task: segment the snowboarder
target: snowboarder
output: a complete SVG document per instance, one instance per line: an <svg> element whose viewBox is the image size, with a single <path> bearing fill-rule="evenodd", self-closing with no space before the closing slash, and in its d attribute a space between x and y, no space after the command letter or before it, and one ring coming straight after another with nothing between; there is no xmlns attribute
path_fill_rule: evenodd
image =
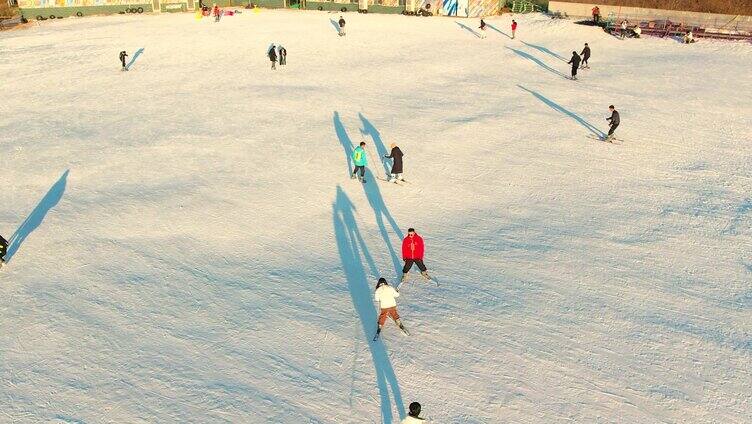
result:
<svg viewBox="0 0 752 424"><path fill-rule="evenodd" d="M218 5L215 3L213 6L213 12L212 12L215 18L215 22L219 22L221 17L221 12Z"/></svg>
<svg viewBox="0 0 752 424"><path fill-rule="evenodd" d="M609 109L611 112L611 116L607 120L609 124L610 129L605 140L606 141L612 142L614 132L620 123L620 116L618 111L616 111L614 105L609 105Z"/></svg>
<svg viewBox="0 0 752 424"><path fill-rule="evenodd" d="M486 37L486 24L483 19L481 19L479 29L481 30L480 34L480 38L485 39Z"/></svg>
<svg viewBox="0 0 752 424"><path fill-rule="evenodd" d="M600 16L600 11L598 6L596 5L592 10L593 22L597 25L599 24Z"/></svg>
<svg viewBox="0 0 752 424"><path fill-rule="evenodd" d="M572 65L571 72L571 79L573 80L577 80L577 70L581 61L581 59L579 55L578 55L576 51L571 52L573 53L572 57L568 63L567 61L567 63Z"/></svg>
<svg viewBox="0 0 752 424"><path fill-rule="evenodd" d="M589 69L588 59L589 59L591 52L590 48L588 44L589 43L585 43L584 48L581 53L582 59L582 63L581 68L584 69Z"/></svg>
<svg viewBox="0 0 752 424"><path fill-rule="evenodd" d="M391 152L387 155L385 155L385 158L389 158L393 160L391 172L391 181L395 183L404 182L404 179L402 178L403 168L403 154L399 147L394 143L390 144Z"/></svg>
<svg viewBox="0 0 752 424"><path fill-rule="evenodd" d="M421 407L420 403L416 402L412 402L409 406L409 411L408 415L405 419L401 421L401 424L419 424L424 422L425 420L419 417L421 411Z"/></svg>
<svg viewBox="0 0 752 424"><path fill-rule="evenodd" d="M276 51L276 47L273 43L272 45L268 52L268 56L271 62L271 68L272 70L276 70L277 55Z"/></svg>
<svg viewBox="0 0 752 424"><path fill-rule="evenodd" d="M119 57L121 62L122 67L121 69L122 71L126 71L128 70L126 66L126 57L128 57L126 51L122 51L119 53Z"/></svg>
<svg viewBox="0 0 752 424"><path fill-rule="evenodd" d="M353 172L351 176L352 179L356 178L356 174L360 171L360 176L359 178L362 183L366 183L365 176L365 168L367 165L367 161L365 149L366 143L362 141L357 148L353 152L352 157L354 164L354 168Z"/></svg>
<svg viewBox="0 0 752 424"><path fill-rule="evenodd" d="M339 30L339 36L345 36L345 25L346 23L343 17L341 15L338 22Z"/></svg>
<svg viewBox="0 0 752 424"><path fill-rule="evenodd" d="M511 25L512 37L510 38L514 39L515 37L515 33L517 28L517 24L515 20L513 20Z"/></svg>
<svg viewBox="0 0 752 424"><path fill-rule="evenodd" d="M8 245L8 241L6 240L0 235L0 269L5 263L5 256L7 252Z"/></svg>
<svg viewBox="0 0 752 424"><path fill-rule="evenodd" d="M378 338L383 327L388 317L391 317L399 327L405 335L410 335L402 323L396 308L396 298L399 297L399 291L389 285L385 278L379 278L374 295L375 300L378 302L380 311L378 319L378 325L376 333L373 339L374 341Z"/></svg>
<svg viewBox="0 0 752 424"><path fill-rule="evenodd" d="M286 60L287 52L285 48L283 46L279 46L279 63L281 66L285 66L286 64Z"/></svg>
<svg viewBox="0 0 752 424"><path fill-rule="evenodd" d="M640 38L641 36L641 29L639 25L637 25L633 28L634 38Z"/></svg>
<svg viewBox="0 0 752 424"><path fill-rule="evenodd" d="M413 228L409 228L408 233L402 244L402 256L405 263L403 269L402 283L407 280L409 270L410 270L413 264L416 264L425 280L431 280L431 277L427 274L427 269L423 261L425 249L423 239L417 234Z"/></svg>

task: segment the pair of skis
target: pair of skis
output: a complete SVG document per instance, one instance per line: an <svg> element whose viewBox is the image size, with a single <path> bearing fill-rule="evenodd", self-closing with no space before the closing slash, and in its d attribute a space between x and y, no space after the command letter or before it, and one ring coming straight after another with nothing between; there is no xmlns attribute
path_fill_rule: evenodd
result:
<svg viewBox="0 0 752 424"><path fill-rule="evenodd" d="M625 141L623 139L619 139L615 137L608 137L596 136L592 134L588 134L588 138L599 141L606 142L613 144L621 144Z"/></svg>
<svg viewBox="0 0 752 424"><path fill-rule="evenodd" d="M403 326L399 328L405 336L409 336L410 335L407 329ZM376 341L379 339L380 335L380 331L377 331L375 335L372 340L375 341Z"/></svg>

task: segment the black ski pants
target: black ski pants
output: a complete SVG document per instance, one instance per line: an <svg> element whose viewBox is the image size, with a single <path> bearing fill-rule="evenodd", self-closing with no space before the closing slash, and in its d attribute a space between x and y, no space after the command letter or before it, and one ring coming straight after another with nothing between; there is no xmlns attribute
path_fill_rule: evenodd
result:
<svg viewBox="0 0 752 424"><path fill-rule="evenodd" d="M608 133L608 137L609 136L613 135L614 132L619 125L620 124L612 124Z"/></svg>
<svg viewBox="0 0 752 424"><path fill-rule="evenodd" d="M417 259L405 259L405 263L403 269L403 273L407 273L411 269L413 264L416 264L421 272L423 272L427 271L427 269L423 262L423 260Z"/></svg>
<svg viewBox="0 0 752 424"><path fill-rule="evenodd" d="M7 253L8 243L5 239L0 236L0 259L3 259Z"/></svg>
<svg viewBox="0 0 752 424"><path fill-rule="evenodd" d="M576 77L577 73L578 65L577 66L573 65L571 70L571 74L573 78Z"/></svg>
<svg viewBox="0 0 752 424"><path fill-rule="evenodd" d="M357 174L359 170L362 178L365 176L365 166L355 166L353 171L353 175Z"/></svg>

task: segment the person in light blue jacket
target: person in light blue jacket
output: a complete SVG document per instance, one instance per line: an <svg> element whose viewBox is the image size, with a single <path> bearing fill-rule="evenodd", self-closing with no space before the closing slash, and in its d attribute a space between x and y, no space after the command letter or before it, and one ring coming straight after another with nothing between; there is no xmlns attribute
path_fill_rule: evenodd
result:
<svg viewBox="0 0 752 424"><path fill-rule="evenodd" d="M352 158L355 166L353 172L351 176L352 179L356 178L356 174L360 171L360 176L359 178L362 183L366 183L365 176L365 168L367 165L367 161L365 149L366 143L362 141L357 148L353 151Z"/></svg>

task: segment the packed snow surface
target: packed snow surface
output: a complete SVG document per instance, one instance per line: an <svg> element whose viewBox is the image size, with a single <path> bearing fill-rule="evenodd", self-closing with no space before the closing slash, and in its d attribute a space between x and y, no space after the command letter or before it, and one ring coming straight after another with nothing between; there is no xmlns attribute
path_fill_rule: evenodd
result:
<svg viewBox="0 0 752 424"><path fill-rule="evenodd" d="M488 39L478 38L478 20L346 14L348 35L339 38L332 24L340 14L268 10L223 18L219 23L185 14L96 17L47 21L23 30L0 32L0 154L3 188L0 192L0 233L11 240L9 262L0 273L0 423L396 423L412 400L422 402L424 416L437 423L749 423L752 416L752 80L752 45L707 40L689 46L670 39L619 40L595 29L541 16L518 16L517 40L509 39L511 16L489 18ZM412 337L406 337L389 321L379 342L372 342L376 316L372 295L379 275L395 283L401 271L400 236L413 226L426 239L426 263L440 286L416 277L402 287L397 307ZM405 153L405 187L376 180L385 170L379 158L396 142ZM365 185L349 178L349 152L360 141L367 142L370 168ZM587 41L592 48L591 68L570 82L567 59ZM592 138L606 129L609 103L621 112L620 145ZM273 42L287 47L289 65L273 72L265 52ZM127 73L120 70L117 53L144 48Z"/></svg>

